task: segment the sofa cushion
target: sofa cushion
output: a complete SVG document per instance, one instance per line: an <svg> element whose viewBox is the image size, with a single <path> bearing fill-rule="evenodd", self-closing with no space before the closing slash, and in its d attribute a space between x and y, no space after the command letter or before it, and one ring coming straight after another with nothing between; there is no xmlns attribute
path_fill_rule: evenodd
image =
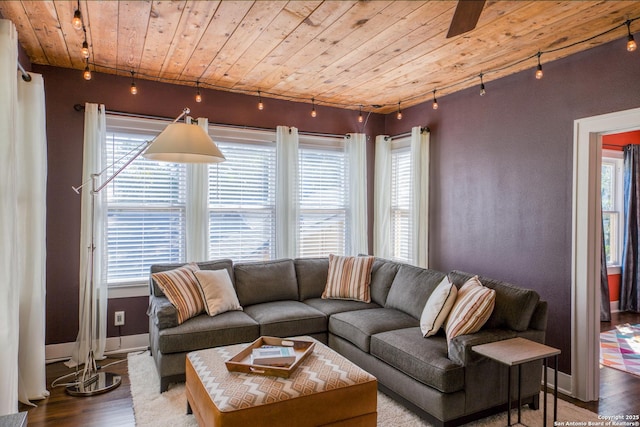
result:
<svg viewBox="0 0 640 427"><path fill-rule="evenodd" d="M371 300L381 306L385 305L391 285L396 275L401 264L381 258L375 258L371 272L371 281L370 285L371 295Z"/></svg>
<svg viewBox="0 0 640 427"><path fill-rule="evenodd" d="M295 269L299 292L299 298L302 301L312 298L320 298L326 286L329 264L329 260L327 256L320 258L299 258L294 260Z"/></svg>
<svg viewBox="0 0 640 427"><path fill-rule="evenodd" d="M375 334L371 338L370 352L374 356L422 383L445 393L452 393L464 388L464 366L455 363L447 357L447 339L441 334L423 340L420 328L412 327Z"/></svg>
<svg viewBox="0 0 640 427"><path fill-rule="evenodd" d="M495 307L484 328L502 328L506 327L520 332L524 331L528 328L534 311L540 298L538 293L532 290L519 287L508 283L480 276L479 278L483 285L496 291ZM475 275L458 271L452 271L449 276L453 283L459 286Z"/></svg>
<svg viewBox="0 0 640 427"><path fill-rule="evenodd" d="M327 328L327 318L325 314L299 301L274 301L244 307L244 312L260 324L260 335L267 336L285 337L312 334L326 332Z"/></svg>
<svg viewBox="0 0 640 427"><path fill-rule="evenodd" d="M409 265L401 265L394 279L384 307L392 308L403 311L419 320L425 305L429 297L445 276L445 274L435 270L425 269Z"/></svg>
<svg viewBox="0 0 640 427"><path fill-rule="evenodd" d="M368 303L371 301L370 292L371 270L374 258L369 256L360 256L356 257L346 256L338 256L331 254L329 256L329 267L326 286L321 298L349 299Z"/></svg>
<svg viewBox="0 0 640 427"><path fill-rule="evenodd" d="M486 322L494 309L495 301L495 291L482 285L476 275L467 281L459 290L454 304L450 312L445 325L447 339L450 340L460 335L471 334L479 331Z"/></svg>
<svg viewBox="0 0 640 427"><path fill-rule="evenodd" d="M152 274L153 279L160 287L169 300L175 307L177 311L177 319L179 324L201 313L204 309L204 305L198 283L193 273L198 270L198 266L194 262L172 270L165 271Z"/></svg>
<svg viewBox="0 0 640 427"><path fill-rule="evenodd" d="M424 337L428 337L437 333L447 318L456 300L457 292L456 286L452 284L446 275L432 293L428 299L423 310L420 320L421 331Z"/></svg>
<svg viewBox="0 0 640 427"><path fill-rule="evenodd" d="M175 269L186 264L187 263L166 263L162 264L155 264L150 267L150 289L153 296L164 296L164 294L158 285L152 278L152 274L155 273ZM233 265L233 261L230 259L221 259L196 263L200 270L210 270L227 269L232 282L234 282Z"/></svg>
<svg viewBox="0 0 640 427"><path fill-rule="evenodd" d="M419 326L419 321L411 316L401 311L387 308L372 309L353 311L339 313L331 316L329 320L329 332L349 341L363 351L369 353L370 339L372 335L391 330Z"/></svg>
<svg viewBox="0 0 640 427"><path fill-rule="evenodd" d="M199 285L202 294L202 298L206 313L212 316L228 311L235 310L242 310L230 278L226 269L219 270L205 270L195 271L194 275Z"/></svg>
<svg viewBox="0 0 640 427"><path fill-rule="evenodd" d="M262 262L238 263L234 265L235 281L237 294L240 304L244 307L250 305L273 301L286 300L298 300L298 288L293 260L289 259Z"/></svg>
<svg viewBox="0 0 640 427"><path fill-rule="evenodd" d="M381 306L375 303L365 303L360 301L333 299L312 298L302 301L306 304L322 312L328 316L341 312L375 308L381 308Z"/></svg>
<svg viewBox="0 0 640 427"><path fill-rule="evenodd" d="M212 317L203 313L176 327L165 329L159 331L159 351L164 354L173 353L179 353L208 348L253 341L260 336L260 329L258 323L242 311L230 311Z"/></svg>

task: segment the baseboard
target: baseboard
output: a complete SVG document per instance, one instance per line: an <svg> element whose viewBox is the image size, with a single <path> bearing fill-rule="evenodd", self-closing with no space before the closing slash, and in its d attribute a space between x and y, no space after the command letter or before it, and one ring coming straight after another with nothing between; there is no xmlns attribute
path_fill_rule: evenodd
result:
<svg viewBox="0 0 640 427"><path fill-rule="evenodd" d="M611 301L610 304L610 311L611 313L615 313L620 312L620 308L619 301Z"/></svg>
<svg viewBox="0 0 640 427"><path fill-rule="evenodd" d="M571 375L558 371L558 381L557 388L558 392L568 396L572 397L572 380ZM554 371L555 371L553 367L547 367L547 379L548 383L547 386L551 389L556 387L554 375ZM544 366L543 369L543 378L544 381Z"/></svg>
<svg viewBox="0 0 640 427"><path fill-rule="evenodd" d="M147 349L149 345L149 333L143 334L107 338L106 345L105 355L125 353ZM71 357L75 343L69 342L67 343L53 344L45 346L45 355L46 363L50 363L67 360Z"/></svg>

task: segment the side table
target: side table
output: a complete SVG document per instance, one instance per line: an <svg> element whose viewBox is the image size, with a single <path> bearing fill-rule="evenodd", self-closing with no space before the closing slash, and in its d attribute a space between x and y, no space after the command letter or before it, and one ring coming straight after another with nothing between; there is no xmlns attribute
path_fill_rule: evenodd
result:
<svg viewBox="0 0 640 427"><path fill-rule="evenodd" d="M546 427L547 423L547 358L554 357L554 424L557 419L557 390L558 368L558 355L562 352L558 349L523 338L519 337L480 345L473 346L472 350L479 354L494 360L507 366L508 370L507 402L508 404L508 426L511 426L511 371L513 366L518 366L518 423L521 423L521 367L523 363L543 359L543 371L545 392L544 393L544 418L543 425Z"/></svg>

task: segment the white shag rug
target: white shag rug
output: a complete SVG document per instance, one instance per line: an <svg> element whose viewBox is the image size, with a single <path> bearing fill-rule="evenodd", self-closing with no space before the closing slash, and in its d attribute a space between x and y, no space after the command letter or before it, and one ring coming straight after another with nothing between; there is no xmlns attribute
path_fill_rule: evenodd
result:
<svg viewBox="0 0 640 427"><path fill-rule="evenodd" d="M168 391L159 394L159 379L153 360L149 353L139 354L130 354L128 358L128 369L135 416L136 426L169 427L196 427L197 423L193 415L186 415L187 407L184 384L171 384ZM378 417L377 426L382 427L401 427L432 426L430 424L382 393L378 392ZM589 421L596 422L601 421L596 414L559 399L558 404L558 425L587 425ZM525 406L522 410L522 421L527 427L542 426L542 400L540 410L534 411ZM507 424L506 412L467 424L469 426L502 427ZM548 425L553 427L553 405L552 396L548 395ZM517 411L513 409L511 419L514 424L517 420Z"/></svg>

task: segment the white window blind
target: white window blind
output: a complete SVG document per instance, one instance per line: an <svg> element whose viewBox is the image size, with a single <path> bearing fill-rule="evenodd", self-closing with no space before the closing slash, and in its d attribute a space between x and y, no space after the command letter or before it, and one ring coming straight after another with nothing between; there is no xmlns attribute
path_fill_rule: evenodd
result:
<svg viewBox="0 0 640 427"><path fill-rule="evenodd" d="M412 263L411 244L411 214L410 216L412 187L411 180L411 155L409 146L401 146L397 148L392 146L391 193L391 224L390 228L391 236L391 255L392 259L403 262Z"/></svg>
<svg viewBox="0 0 640 427"><path fill-rule="evenodd" d="M223 258L230 258L236 261L255 261L273 259L275 248L275 171L276 159L275 144L261 144L226 142L218 142L219 147L226 157L226 161L209 167L209 229L210 233L209 248L210 259Z"/></svg>
<svg viewBox="0 0 640 427"><path fill-rule="evenodd" d="M150 265L155 263L178 262L185 258L185 193L186 169L184 165L151 161L138 157L105 188L107 212L106 236L107 248L106 272L108 284L130 283L147 279ZM156 133L134 133L111 128L107 132L106 163L111 164L123 157L125 162L144 141L152 139ZM119 163L111 170L107 171L106 176L110 176L123 163Z"/></svg>
<svg viewBox="0 0 640 427"><path fill-rule="evenodd" d="M330 254L344 255L345 251L348 227L346 217L348 194L348 174L345 162L345 154L343 142L335 142L330 145L300 145L299 160L300 185L299 190L300 204L299 257L326 256Z"/></svg>

